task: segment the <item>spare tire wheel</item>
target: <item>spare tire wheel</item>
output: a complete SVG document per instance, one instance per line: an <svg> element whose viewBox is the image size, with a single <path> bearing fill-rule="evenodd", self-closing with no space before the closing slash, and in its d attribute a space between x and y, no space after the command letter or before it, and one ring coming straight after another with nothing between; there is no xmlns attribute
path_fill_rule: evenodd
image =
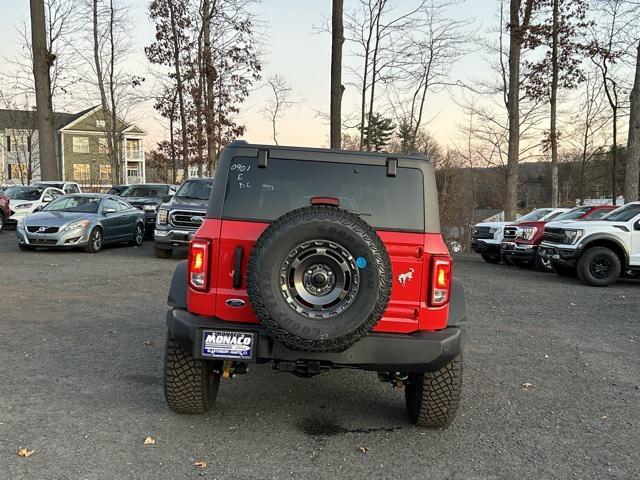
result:
<svg viewBox="0 0 640 480"><path fill-rule="evenodd" d="M250 301L259 320L273 337L292 348L304 351L343 351L364 336L381 318L389 302L392 282L390 261L383 243L374 230L358 216L333 206L315 205L292 211L275 220L260 236L252 249L247 270L247 288Z"/></svg>

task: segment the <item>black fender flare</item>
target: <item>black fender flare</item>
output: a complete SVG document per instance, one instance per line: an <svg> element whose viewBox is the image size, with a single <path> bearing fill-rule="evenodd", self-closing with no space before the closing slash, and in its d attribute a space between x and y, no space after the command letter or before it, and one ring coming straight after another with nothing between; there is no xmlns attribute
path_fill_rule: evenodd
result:
<svg viewBox="0 0 640 480"><path fill-rule="evenodd" d="M174 271L171 282L167 301L169 306L175 308L187 309L187 288L188 260L182 260L177 265Z"/></svg>
<svg viewBox="0 0 640 480"><path fill-rule="evenodd" d="M457 278L454 278L452 283L450 296L448 326L454 326L459 325L465 322L467 318L466 311L466 296L464 287L461 280Z"/></svg>

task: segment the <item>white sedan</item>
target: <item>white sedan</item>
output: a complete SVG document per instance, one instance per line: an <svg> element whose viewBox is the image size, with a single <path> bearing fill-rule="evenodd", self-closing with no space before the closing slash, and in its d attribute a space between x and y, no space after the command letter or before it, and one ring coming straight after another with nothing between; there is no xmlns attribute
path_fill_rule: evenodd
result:
<svg viewBox="0 0 640 480"><path fill-rule="evenodd" d="M36 185L30 186L15 186L8 188L5 192L10 201L10 208L12 213L9 219L9 223L20 223L24 217L30 214L39 207L43 206L55 199L66 194L61 190L54 187L48 187Z"/></svg>

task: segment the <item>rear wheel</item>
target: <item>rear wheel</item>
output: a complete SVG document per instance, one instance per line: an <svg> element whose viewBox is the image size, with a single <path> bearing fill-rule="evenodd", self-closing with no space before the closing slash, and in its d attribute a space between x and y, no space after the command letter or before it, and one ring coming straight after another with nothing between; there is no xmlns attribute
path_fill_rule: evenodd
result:
<svg viewBox="0 0 640 480"><path fill-rule="evenodd" d="M155 247L155 254L156 258L160 258L167 259L171 257L173 252L173 250L171 249L167 249Z"/></svg>
<svg viewBox="0 0 640 480"><path fill-rule="evenodd" d="M96 253L100 251L103 245L103 233L100 227L94 227L90 234L88 243L84 248L85 252L90 253Z"/></svg>
<svg viewBox="0 0 640 480"><path fill-rule="evenodd" d="M418 426L434 428L449 426L456 415L459 404L462 385L463 357L460 353L447 364L435 372L427 372L420 374L411 374L407 381L405 392L406 408L410 421Z"/></svg>
<svg viewBox="0 0 640 480"><path fill-rule="evenodd" d="M620 259L614 251L606 247L592 247L585 251L578 262L577 269L577 274L580 280L584 283L592 286L603 287L611 285L619 278L622 268Z"/></svg>
<svg viewBox="0 0 640 480"><path fill-rule="evenodd" d="M561 277L570 278L575 278L577 274L576 269L572 267L555 262L551 261L551 267L553 271Z"/></svg>
<svg viewBox="0 0 640 480"><path fill-rule="evenodd" d="M481 254L482 257L485 262L493 264L497 264L500 263L500 255Z"/></svg>
<svg viewBox="0 0 640 480"><path fill-rule="evenodd" d="M130 243L133 246L141 246L143 242L144 236L144 227L142 223L137 223L134 229L133 236L133 237Z"/></svg>
<svg viewBox="0 0 640 480"><path fill-rule="evenodd" d="M215 364L209 364L202 360L195 360L191 354L180 347L173 338L168 337L166 342L164 372L164 392L167 403L174 412L186 414L202 414L207 412L212 406L216 399L220 380L220 373L212 371Z"/></svg>

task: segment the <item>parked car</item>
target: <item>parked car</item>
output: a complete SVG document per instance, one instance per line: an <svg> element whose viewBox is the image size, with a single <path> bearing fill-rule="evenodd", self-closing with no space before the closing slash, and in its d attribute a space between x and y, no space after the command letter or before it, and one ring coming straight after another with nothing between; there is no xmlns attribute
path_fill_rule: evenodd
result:
<svg viewBox="0 0 640 480"><path fill-rule="evenodd" d="M17 224L28 215L38 208L43 206L55 199L64 195L63 191L54 187L47 187L39 185L30 185L28 186L14 186L7 189L5 193L9 197L11 211L13 212L7 222L9 224Z"/></svg>
<svg viewBox="0 0 640 480"><path fill-rule="evenodd" d="M271 363L275 369L307 378L334 369L346 368L377 371L380 380L404 387L409 420L419 426L438 427L450 424L456 414L461 391L462 359L461 331L457 326L465 317L463 286L452 278L452 260L440 232L434 165L423 156L389 157L385 154L253 145L242 142L227 147L220 157L206 216L189 247L189 260L177 264L169 293L168 332L164 367L165 397L170 408L179 413L203 413L212 407L221 379L247 372L248 363Z"/></svg>
<svg viewBox="0 0 640 480"><path fill-rule="evenodd" d="M151 236L155 228L156 217L158 208L162 203L170 201L173 196L176 192L176 186L168 184L137 184L128 186L119 195L133 206L143 211L145 218L145 230L146 234Z"/></svg>
<svg viewBox="0 0 640 480"><path fill-rule="evenodd" d="M154 234L155 255L159 258L170 258L175 247L187 246L204 219L213 183L213 178L199 178L188 180L182 184L170 202L162 204L158 210L157 219Z"/></svg>
<svg viewBox="0 0 640 480"><path fill-rule="evenodd" d="M592 220L601 218L618 207L610 205L603 205L599 206L582 206L571 209L554 217L550 215L541 220L535 221L520 221L504 227L504 239L501 245L502 257L508 262L521 266L531 266L541 271L552 271L550 262L539 255L538 248L544 236L544 227L549 221Z"/></svg>
<svg viewBox="0 0 640 480"><path fill-rule="evenodd" d="M142 244L144 233L144 216L142 212L121 199L113 196L98 194L76 194L60 197L24 219L16 228L19 248L25 251L34 250L38 247L61 248L81 248L90 253L96 253L107 243L127 242L138 246Z"/></svg>
<svg viewBox="0 0 640 480"><path fill-rule="evenodd" d="M82 193L82 189L80 188L79 184L75 182L61 181L37 181L33 184L46 187L54 187L62 190L65 194L69 194Z"/></svg>
<svg viewBox="0 0 640 480"><path fill-rule="evenodd" d="M0 233L1 233L8 218L11 216L10 201L9 197L5 194L2 188L0 188Z"/></svg>
<svg viewBox="0 0 640 480"><path fill-rule="evenodd" d="M561 276L578 276L581 281L587 285L603 287L615 283L620 276L640 278L640 202L632 202L611 212L600 220L592 221L563 221L551 222L545 226L544 237L540 247L540 255L550 261L553 269Z"/></svg>
<svg viewBox="0 0 640 480"><path fill-rule="evenodd" d="M501 246L504 234L504 227L514 222L503 222L484 222L476 224L472 230L471 249L475 252L481 255L486 262L496 264L501 262ZM536 221L551 217L569 209L539 208L521 217L517 221Z"/></svg>
<svg viewBox="0 0 640 480"><path fill-rule="evenodd" d="M127 188L128 188L128 185L112 185L108 191L107 194L120 196L123 191Z"/></svg>

